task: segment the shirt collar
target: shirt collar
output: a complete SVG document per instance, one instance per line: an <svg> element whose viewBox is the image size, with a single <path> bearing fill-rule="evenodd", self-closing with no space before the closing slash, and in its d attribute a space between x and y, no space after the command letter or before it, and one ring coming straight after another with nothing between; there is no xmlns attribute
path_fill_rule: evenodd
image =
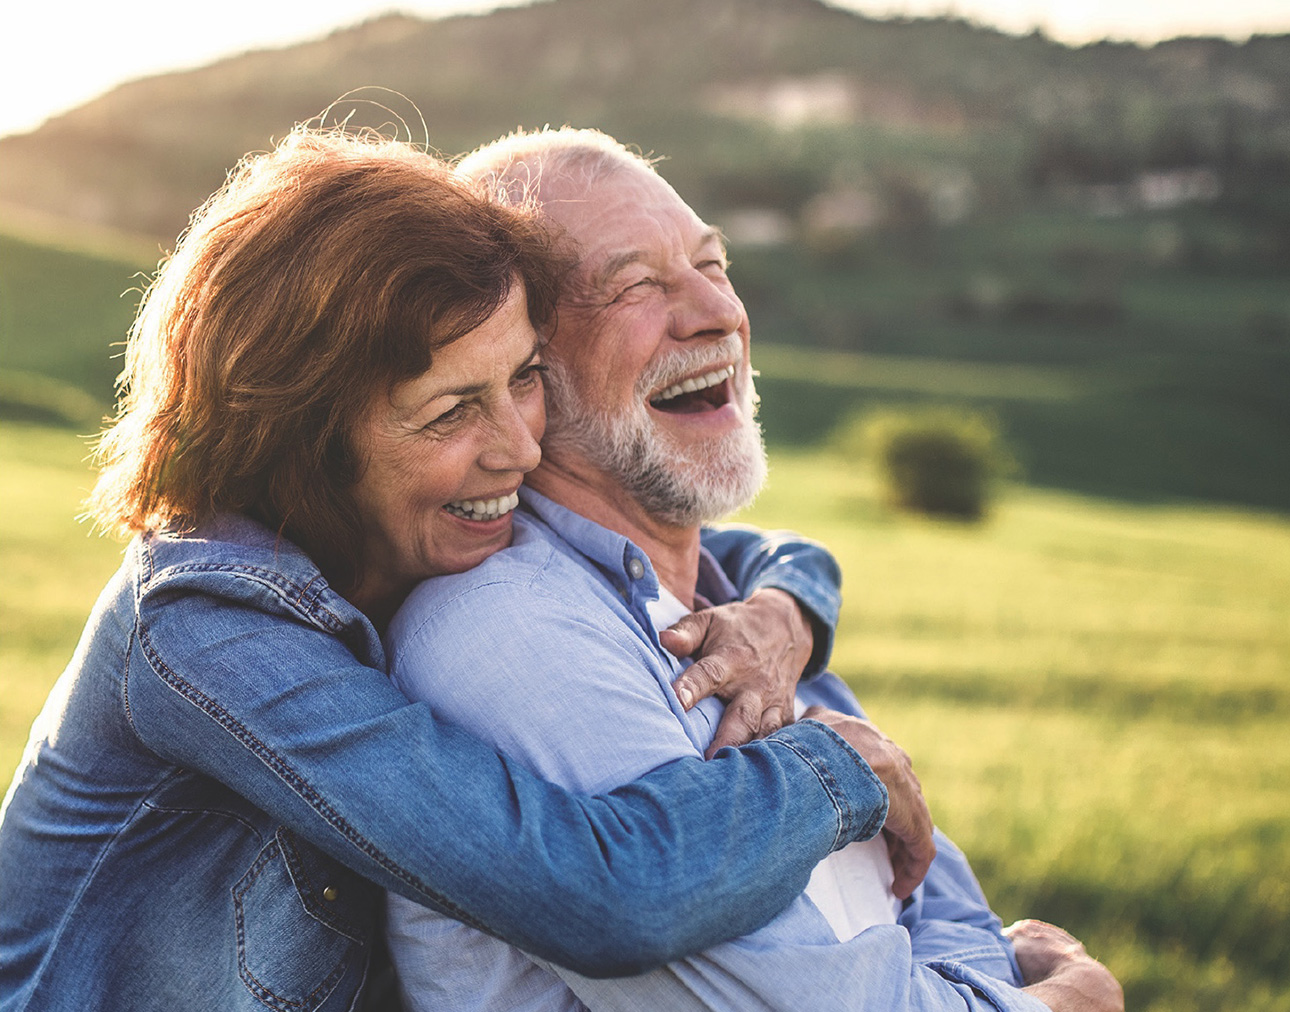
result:
<svg viewBox="0 0 1290 1012"><path fill-rule="evenodd" d="M598 566L610 579L621 593L639 595L648 600L657 599L659 585L657 576L646 553L627 538L598 524L522 485L520 492L523 508L534 515L572 548Z"/></svg>
<svg viewBox="0 0 1290 1012"><path fill-rule="evenodd" d="M522 485L519 493L524 508L537 517L573 548L591 560L608 575L622 593L634 589L648 600L657 599L660 590L657 576L646 553L626 537L602 526ZM695 605L699 608L723 604L738 598L737 590L711 554L701 546L700 551Z"/></svg>

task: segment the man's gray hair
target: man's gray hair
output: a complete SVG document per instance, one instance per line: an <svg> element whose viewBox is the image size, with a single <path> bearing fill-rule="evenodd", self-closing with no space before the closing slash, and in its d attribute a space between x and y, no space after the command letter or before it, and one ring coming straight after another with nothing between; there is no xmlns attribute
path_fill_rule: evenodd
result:
<svg viewBox="0 0 1290 1012"><path fill-rule="evenodd" d="M602 178L627 168L638 168L655 174L654 161L631 149L599 130L565 126L557 129L548 127L535 131L519 130L479 148L462 158L455 167L457 175L480 183L491 193L511 204L541 203L551 193L583 193Z"/></svg>

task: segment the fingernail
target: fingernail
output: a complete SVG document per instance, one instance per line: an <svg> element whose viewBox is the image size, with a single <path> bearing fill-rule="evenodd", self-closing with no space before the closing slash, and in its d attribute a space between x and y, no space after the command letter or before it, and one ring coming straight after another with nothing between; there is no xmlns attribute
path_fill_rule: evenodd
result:
<svg viewBox="0 0 1290 1012"><path fill-rule="evenodd" d="M688 710L692 705L692 694L687 688L681 687L676 690L677 697L683 708Z"/></svg>

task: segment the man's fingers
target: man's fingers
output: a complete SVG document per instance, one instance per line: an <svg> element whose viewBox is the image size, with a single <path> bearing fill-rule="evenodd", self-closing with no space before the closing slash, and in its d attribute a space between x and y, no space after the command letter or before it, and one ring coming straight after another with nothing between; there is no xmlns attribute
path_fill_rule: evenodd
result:
<svg viewBox="0 0 1290 1012"><path fill-rule="evenodd" d="M761 726L761 719L763 708L761 697L755 693L747 692L739 695L726 706L723 716L712 741L705 753L705 758L711 758L721 747L742 745L757 737Z"/></svg>
<svg viewBox="0 0 1290 1012"><path fill-rule="evenodd" d="M660 641L665 649L678 658L691 656L699 649L706 637L712 618L712 611L704 609L685 616L671 627L660 632Z"/></svg>
<svg viewBox="0 0 1290 1012"><path fill-rule="evenodd" d="M935 855L932 820L917 777L907 754L871 722L812 706L802 716L823 722L845 738L868 763L887 789L889 801L884 831L887 835L895 876L893 891L901 899L907 898L925 876Z"/></svg>
<svg viewBox="0 0 1290 1012"><path fill-rule="evenodd" d="M701 659L688 667L673 683L674 690L683 707L688 710L700 700L714 694L725 681L728 671L726 664L719 655Z"/></svg>
<svg viewBox="0 0 1290 1012"><path fill-rule="evenodd" d="M892 890L896 897L903 900L909 897L926 876L936 853L935 845L930 836L909 840L899 837L888 831L884 831L894 875Z"/></svg>
<svg viewBox="0 0 1290 1012"><path fill-rule="evenodd" d="M769 705L763 712L760 719L759 736L765 737L784 727L787 722L783 707L779 705Z"/></svg>

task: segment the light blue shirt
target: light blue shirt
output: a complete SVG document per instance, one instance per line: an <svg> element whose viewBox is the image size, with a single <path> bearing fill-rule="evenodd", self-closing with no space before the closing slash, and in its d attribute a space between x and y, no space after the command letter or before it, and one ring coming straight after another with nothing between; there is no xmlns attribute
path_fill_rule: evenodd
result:
<svg viewBox="0 0 1290 1012"><path fill-rule="evenodd" d="M550 780L576 791L601 791L683 756L701 755L714 734L723 707L712 698L685 712L670 687L681 666L661 648L648 608L660 589L648 556L628 540L528 490L516 518L514 544L472 571L425 582L412 594L390 627L388 642L393 680L410 698L428 700L436 715L461 725ZM958 1009L1043 1010L1044 1006L1016 989L1016 961L960 852L940 836L941 855L896 925L877 925L842 943L805 894L758 931L639 976L597 981L531 957L518 949L392 893L388 913L389 941L410 1009L645 1009L922 1010ZM835 676L825 674L802 686L803 700L858 712L858 703ZM715 602L729 599L732 589L709 557L703 558L699 592Z"/></svg>

